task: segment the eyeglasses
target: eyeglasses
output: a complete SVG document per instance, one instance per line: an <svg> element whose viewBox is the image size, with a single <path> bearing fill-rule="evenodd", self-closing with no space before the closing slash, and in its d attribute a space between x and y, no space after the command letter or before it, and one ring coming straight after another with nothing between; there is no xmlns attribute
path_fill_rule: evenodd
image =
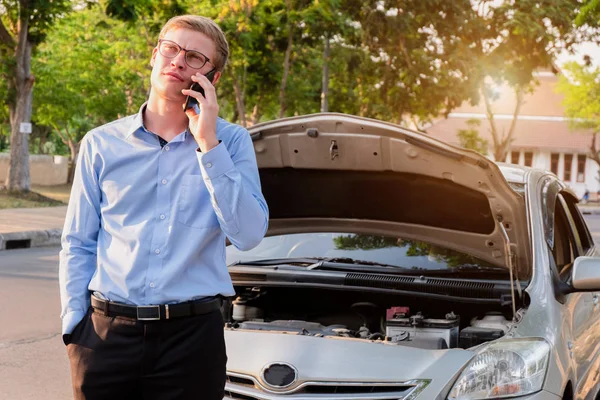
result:
<svg viewBox="0 0 600 400"><path fill-rule="evenodd" d="M197 51L193 50L188 50L183 48L176 43L168 40L160 39L158 48L161 55L165 57L170 59L174 58L183 50L185 54L185 61L188 66L195 69L201 69L207 62L214 66L210 61L208 57L201 53Z"/></svg>

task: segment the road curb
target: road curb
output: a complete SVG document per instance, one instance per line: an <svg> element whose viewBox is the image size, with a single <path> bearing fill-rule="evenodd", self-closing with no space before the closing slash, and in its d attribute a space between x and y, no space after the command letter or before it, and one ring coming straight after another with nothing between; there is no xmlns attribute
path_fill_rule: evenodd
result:
<svg viewBox="0 0 600 400"><path fill-rule="evenodd" d="M590 208L588 209L580 207L580 210L583 215L599 215L600 213L600 209L596 208Z"/></svg>
<svg viewBox="0 0 600 400"><path fill-rule="evenodd" d="M51 229L47 230L32 231L18 232L0 233L0 251L9 249L38 247L59 245L61 239L62 229Z"/></svg>

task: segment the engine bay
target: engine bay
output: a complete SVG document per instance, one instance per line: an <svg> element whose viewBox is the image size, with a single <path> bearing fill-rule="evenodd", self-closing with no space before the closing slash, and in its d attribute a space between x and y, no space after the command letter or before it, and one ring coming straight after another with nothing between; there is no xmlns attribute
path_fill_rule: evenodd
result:
<svg viewBox="0 0 600 400"><path fill-rule="evenodd" d="M227 301L223 310L227 329L238 330L273 331L321 337L342 337L383 342L388 344L430 349L469 348L504 336L512 326L509 307L505 306L447 301L364 291L331 290L319 288L245 287L236 287L237 298Z"/></svg>

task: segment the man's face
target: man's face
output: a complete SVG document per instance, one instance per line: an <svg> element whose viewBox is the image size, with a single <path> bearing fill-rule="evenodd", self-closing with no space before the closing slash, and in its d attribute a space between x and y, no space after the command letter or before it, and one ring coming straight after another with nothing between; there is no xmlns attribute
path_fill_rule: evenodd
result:
<svg viewBox="0 0 600 400"><path fill-rule="evenodd" d="M207 56L211 62L206 63L202 68L196 69L189 66L185 61L185 53L182 49L174 58L168 58L164 56L158 51L158 46L153 49L151 61L152 70L151 79L152 91L160 96L171 100L182 101L185 97L181 92L182 89L188 89L193 82L190 77L199 72L204 75L214 68L213 62L216 54L216 47L213 41L207 36L199 32L194 31L187 29L179 28L168 31L165 35L163 39L168 40L177 44L181 47L187 50L195 50ZM214 84L218 79L221 73L217 72L213 81Z"/></svg>

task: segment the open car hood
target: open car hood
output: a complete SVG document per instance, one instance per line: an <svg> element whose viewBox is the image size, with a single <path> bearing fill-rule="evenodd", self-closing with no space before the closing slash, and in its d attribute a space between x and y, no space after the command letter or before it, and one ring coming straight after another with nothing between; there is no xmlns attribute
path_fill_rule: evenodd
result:
<svg viewBox="0 0 600 400"><path fill-rule="evenodd" d="M431 242L465 252L500 266L509 267L509 253L513 253L514 268L522 279L530 274L530 256L524 198L510 187L496 164L476 152L447 144L423 134L389 123L337 113L323 113L276 120L258 124L250 128L259 167L263 192L270 209L269 235L307 231L349 231L360 221L364 232L365 225L374 234L398 234L402 237Z"/></svg>

